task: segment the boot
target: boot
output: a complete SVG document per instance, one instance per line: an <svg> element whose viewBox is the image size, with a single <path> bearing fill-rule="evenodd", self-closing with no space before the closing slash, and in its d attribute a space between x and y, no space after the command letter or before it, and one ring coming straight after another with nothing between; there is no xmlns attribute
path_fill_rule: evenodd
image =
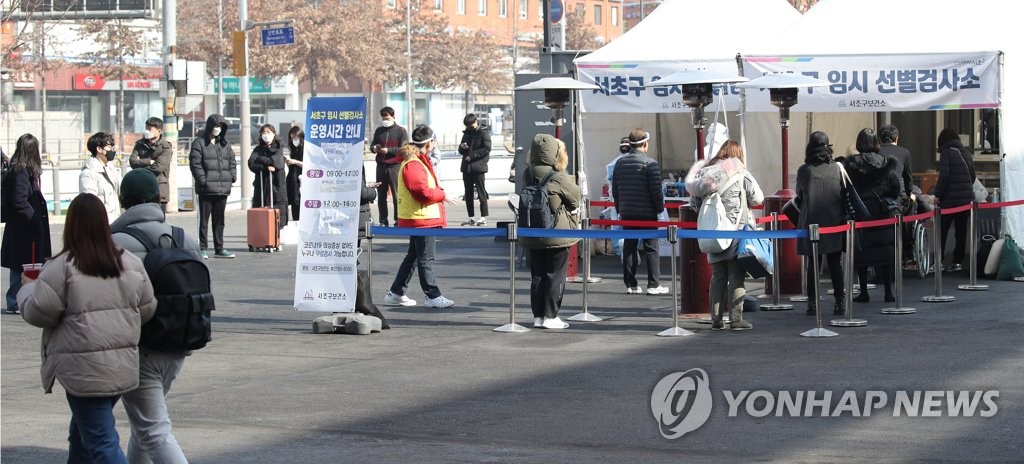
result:
<svg viewBox="0 0 1024 464"><path fill-rule="evenodd" d="M845 295L845 290L840 292L835 292L834 296L835 296L833 315L842 316L846 314Z"/></svg>
<svg viewBox="0 0 1024 464"><path fill-rule="evenodd" d="M894 302L896 301L895 297L892 292L892 288L891 284L886 283L885 286L884 301L887 302Z"/></svg>
<svg viewBox="0 0 1024 464"><path fill-rule="evenodd" d="M742 319L742 305L737 309L731 309L730 314L731 319L731 323L730 327L732 331L749 330L753 328L752 324Z"/></svg>
<svg viewBox="0 0 1024 464"><path fill-rule="evenodd" d="M816 313L817 307L816 302L810 301L809 299L807 308L805 314L810 316L814 316Z"/></svg>
<svg viewBox="0 0 1024 464"><path fill-rule="evenodd" d="M870 301L870 300L866 284L861 284L859 295L853 298L854 302L862 303L866 303Z"/></svg>

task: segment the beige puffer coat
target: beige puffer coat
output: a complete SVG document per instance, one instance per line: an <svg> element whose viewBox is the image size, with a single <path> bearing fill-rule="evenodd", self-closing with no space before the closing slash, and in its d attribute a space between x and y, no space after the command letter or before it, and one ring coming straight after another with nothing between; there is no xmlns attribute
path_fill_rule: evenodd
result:
<svg viewBox="0 0 1024 464"><path fill-rule="evenodd" d="M54 381L58 380L70 395L82 397L113 396L133 390L139 384L139 343L142 325L153 317L156 307L153 288L140 259L126 251L121 257L125 269L117 279L105 279L83 274L68 259L67 254L61 254L46 263L38 279L23 286L17 297L24 321L44 329L42 339L42 382L46 393L51 393Z"/></svg>

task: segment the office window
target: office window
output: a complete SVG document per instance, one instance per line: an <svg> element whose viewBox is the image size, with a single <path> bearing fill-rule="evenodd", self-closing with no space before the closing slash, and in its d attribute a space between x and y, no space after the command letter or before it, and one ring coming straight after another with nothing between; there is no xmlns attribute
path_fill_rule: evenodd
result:
<svg viewBox="0 0 1024 464"><path fill-rule="evenodd" d="M544 14L544 4L545 0L539 0L538 5L538 18L543 21L547 19L545 17ZM563 9L564 7L564 2L563 4Z"/></svg>
<svg viewBox="0 0 1024 464"><path fill-rule="evenodd" d="M594 6L594 24L597 25L602 25L602 6L599 4L595 5Z"/></svg>
<svg viewBox="0 0 1024 464"><path fill-rule="evenodd" d="M443 11L444 6L443 5L443 0L434 0L434 10L437 11Z"/></svg>
<svg viewBox="0 0 1024 464"><path fill-rule="evenodd" d="M508 1L509 0L499 0L499 11L498 13L499 17L507 17Z"/></svg>
<svg viewBox="0 0 1024 464"><path fill-rule="evenodd" d="M478 15L481 16L486 16L487 14L487 0L478 0Z"/></svg>
<svg viewBox="0 0 1024 464"><path fill-rule="evenodd" d="M618 7L614 6L610 6L610 15L611 25L614 26L618 26L619 24L619 16Z"/></svg>
<svg viewBox="0 0 1024 464"><path fill-rule="evenodd" d="M466 0L456 0L456 13L459 14L464 15L466 10Z"/></svg>
<svg viewBox="0 0 1024 464"><path fill-rule="evenodd" d="M386 2L387 7L392 9L396 8L396 4L397 0L387 0L387 4Z"/></svg>
<svg viewBox="0 0 1024 464"><path fill-rule="evenodd" d="M528 19L528 0L519 0L519 17L522 19Z"/></svg>

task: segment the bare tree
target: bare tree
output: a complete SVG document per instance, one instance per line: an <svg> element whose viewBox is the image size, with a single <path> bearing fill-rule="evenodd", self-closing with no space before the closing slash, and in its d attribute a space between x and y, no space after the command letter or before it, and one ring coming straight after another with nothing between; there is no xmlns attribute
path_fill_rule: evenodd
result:
<svg viewBox="0 0 1024 464"><path fill-rule="evenodd" d="M595 50L603 45L602 41L598 39L597 34L591 26L585 20L585 8L574 8L565 13L565 35L566 49L571 50Z"/></svg>

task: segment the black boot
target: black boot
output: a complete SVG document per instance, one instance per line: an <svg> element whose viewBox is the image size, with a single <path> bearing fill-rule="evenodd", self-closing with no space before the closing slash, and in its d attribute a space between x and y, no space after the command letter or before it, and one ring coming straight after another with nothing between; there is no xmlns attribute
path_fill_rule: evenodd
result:
<svg viewBox="0 0 1024 464"><path fill-rule="evenodd" d="M807 309L805 313L807 315L814 316L816 313L816 303L814 302L809 301Z"/></svg>
<svg viewBox="0 0 1024 464"><path fill-rule="evenodd" d="M885 288L884 301L887 302L894 302L896 301L895 297L892 292L892 289L890 284L885 284Z"/></svg>
<svg viewBox="0 0 1024 464"><path fill-rule="evenodd" d="M841 316L846 314L845 295L845 291L843 292L836 292L834 306L833 315Z"/></svg>

